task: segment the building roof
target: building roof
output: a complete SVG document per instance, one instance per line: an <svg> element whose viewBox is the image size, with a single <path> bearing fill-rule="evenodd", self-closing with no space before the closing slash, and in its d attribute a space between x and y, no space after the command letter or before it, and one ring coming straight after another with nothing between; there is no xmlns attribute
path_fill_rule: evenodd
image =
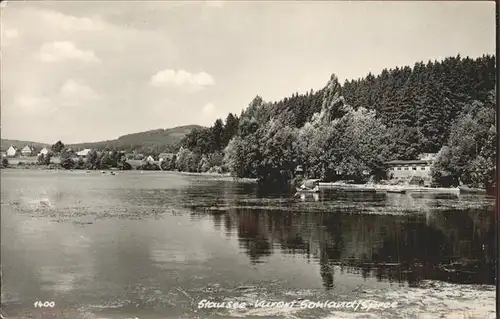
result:
<svg viewBox="0 0 500 319"><path fill-rule="evenodd" d="M91 150L92 149L85 149L76 153L78 154L76 155L81 156L87 156L88 154Z"/></svg>
<svg viewBox="0 0 500 319"><path fill-rule="evenodd" d="M389 161L384 163L384 164L389 165L411 165L424 164L428 164L432 161L424 160L392 160L394 161Z"/></svg>
<svg viewBox="0 0 500 319"><path fill-rule="evenodd" d="M423 153L419 155L419 159L422 160L432 160L436 158L437 157L437 153Z"/></svg>

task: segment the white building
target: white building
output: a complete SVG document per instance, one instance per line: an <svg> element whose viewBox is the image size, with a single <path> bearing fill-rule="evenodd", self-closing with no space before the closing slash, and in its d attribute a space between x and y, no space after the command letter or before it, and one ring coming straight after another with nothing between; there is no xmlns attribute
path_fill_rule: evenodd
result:
<svg viewBox="0 0 500 319"><path fill-rule="evenodd" d="M33 150L30 146L26 145L21 151L21 154L24 156L31 156L33 152Z"/></svg>
<svg viewBox="0 0 500 319"><path fill-rule="evenodd" d="M10 146L6 153L7 157L15 157L18 153L18 151L16 147L12 146Z"/></svg>
<svg viewBox="0 0 500 319"><path fill-rule="evenodd" d="M50 152L49 151L45 146L39 153L38 155L46 155Z"/></svg>
<svg viewBox="0 0 500 319"><path fill-rule="evenodd" d="M92 150L90 149L85 149L76 153L78 157L87 157L89 153Z"/></svg>

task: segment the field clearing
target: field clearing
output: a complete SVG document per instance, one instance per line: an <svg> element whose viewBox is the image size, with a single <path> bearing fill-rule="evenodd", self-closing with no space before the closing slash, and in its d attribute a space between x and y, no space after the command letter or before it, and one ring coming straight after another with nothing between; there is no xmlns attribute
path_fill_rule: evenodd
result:
<svg viewBox="0 0 500 319"><path fill-rule="evenodd" d="M22 157L7 158L9 162L10 165L18 165L20 161L21 162L27 164L33 164L37 163L38 157L36 156L23 157L21 156ZM60 157L56 156L58 157L52 157L51 159L51 163L57 164L60 163Z"/></svg>

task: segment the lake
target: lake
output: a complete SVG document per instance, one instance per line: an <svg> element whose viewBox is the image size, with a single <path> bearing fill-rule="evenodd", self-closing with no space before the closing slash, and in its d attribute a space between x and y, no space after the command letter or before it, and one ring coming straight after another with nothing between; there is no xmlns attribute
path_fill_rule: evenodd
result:
<svg viewBox="0 0 500 319"><path fill-rule="evenodd" d="M97 172L6 169L1 172L2 311L6 318L232 318L236 317L267 318L355 318L369 312L376 318L426 317L435 318L437 314L472 312L495 317L495 250L494 199L483 196L466 196L447 194L360 194L336 192L324 192L296 198L291 194L272 194L260 192L254 183L234 181L230 179L166 172L119 172L114 176ZM354 301L398 302L394 308L365 310L315 306L305 309L307 302ZM241 302L246 308L198 308L203 299L213 302ZM297 302L294 307L266 306L263 302ZM53 307L33 307L36 301L53 302Z"/></svg>

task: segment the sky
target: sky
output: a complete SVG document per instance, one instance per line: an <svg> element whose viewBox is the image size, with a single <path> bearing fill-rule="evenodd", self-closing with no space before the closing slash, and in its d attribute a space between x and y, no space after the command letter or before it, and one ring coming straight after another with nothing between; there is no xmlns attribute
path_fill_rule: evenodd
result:
<svg viewBox="0 0 500 319"><path fill-rule="evenodd" d="M257 94L267 101L276 101L294 93L321 89L334 72L341 81L363 77L369 72L377 74L383 69L414 64L419 61L438 60L459 54L472 57L495 53L495 2L442 2L274 1L189 1L185 2L163 1L63 1L55 2L26 1L1 3L1 138L50 143L61 139L65 144L113 139L125 134L189 124L210 125L219 117L223 119L231 112L239 114Z"/></svg>

